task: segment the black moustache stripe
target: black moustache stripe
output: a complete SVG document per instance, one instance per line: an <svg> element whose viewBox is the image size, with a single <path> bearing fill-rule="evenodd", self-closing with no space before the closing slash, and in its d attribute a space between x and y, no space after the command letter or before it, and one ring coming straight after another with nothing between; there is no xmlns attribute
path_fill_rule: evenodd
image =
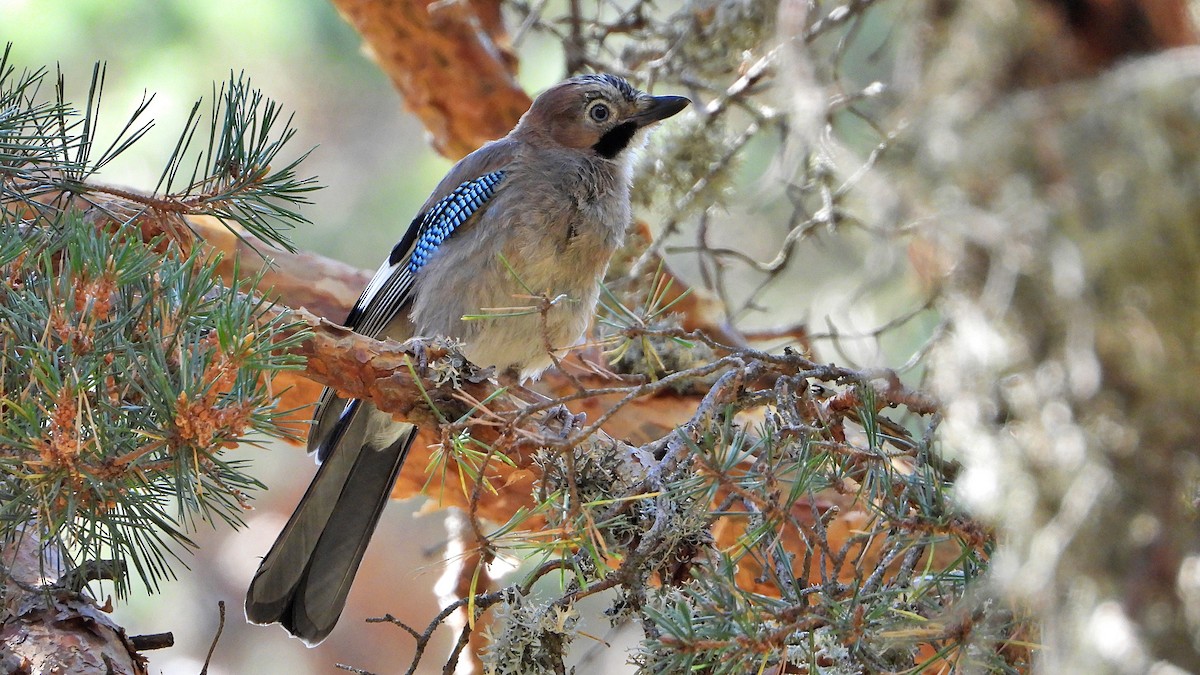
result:
<svg viewBox="0 0 1200 675"><path fill-rule="evenodd" d="M602 135L598 142L592 146L593 150L601 156L610 159L615 157L628 146L638 128L636 122L625 122L615 127Z"/></svg>

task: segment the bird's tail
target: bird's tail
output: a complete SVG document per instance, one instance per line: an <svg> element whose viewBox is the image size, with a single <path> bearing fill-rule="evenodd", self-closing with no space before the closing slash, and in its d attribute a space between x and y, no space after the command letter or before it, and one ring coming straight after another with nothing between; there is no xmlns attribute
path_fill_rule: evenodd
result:
<svg viewBox="0 0 1200 675"><path fill-rule="evenodd" d="M322 464L303 498L258 569L248 591L245 608L248 621L259 624L279 623L311 647L330 634L342 611L354 577L416 432L416 426L409 425L384 448L374 448L366 437L368 419L374 411L370 405L354 399L345 408L335 429L322 444Z"/></svg>

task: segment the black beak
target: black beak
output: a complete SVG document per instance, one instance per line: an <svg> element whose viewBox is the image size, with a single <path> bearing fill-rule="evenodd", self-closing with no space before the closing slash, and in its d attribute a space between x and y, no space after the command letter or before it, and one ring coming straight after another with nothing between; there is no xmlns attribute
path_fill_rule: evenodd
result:
<svg viewBox="0 0 1200 675"><path fill-rule="evenodd" d="M654 96L649 98L648 103L637 113L630 118L639 128L649 126L657 122L673 116L681 111L692 102L687 98L678 96Z"/></svg>

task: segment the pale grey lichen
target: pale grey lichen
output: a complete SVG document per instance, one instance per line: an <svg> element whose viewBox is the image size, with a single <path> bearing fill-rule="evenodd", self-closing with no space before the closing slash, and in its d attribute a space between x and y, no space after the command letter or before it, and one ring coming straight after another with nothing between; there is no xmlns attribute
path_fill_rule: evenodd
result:
<svg viewBox="0 0 1200 675"><path fill-rule="evenodd" d="M687 5L668 22L674 33L667 36L679 56L676 62L687 64L690 70L702 77L715 77L726 76L739 70L746 60L746 53L760 49L763 44L774 36L775 20L779 4L777 0L698 0Z"/></svg>
<svg viewBox="0 0 1200 675"><path fill-rule="evenodd" d="M810 632L806 631L799 632L794 637L794 643L787 646L787 657L788 663L798 667L813 668L814 675L859 675L864 672L862 664L851 656L850 649L843 644L839 633L827 625Z"/></svg>
<svg viewBox="0 0 1200 675"><path fill-rule="evenodd" d="M728 131L723 120L707 120L694 113L687 114L656 131L638 157L634 170L634 188L630 198L636 206L662 208L678 220L702 208L720 206L726 202L743 153L729 154L734 138Z"/></svg>
<svg viewBox="0 0 1200 675"><path fill-rule="evenodd" d="M576 635L579 616L574 607L536 603L513 591L496 610L494 622L487 632L488 644L481 656L485 674L490 675L547 675L564 671L564 657Z"/></svg>

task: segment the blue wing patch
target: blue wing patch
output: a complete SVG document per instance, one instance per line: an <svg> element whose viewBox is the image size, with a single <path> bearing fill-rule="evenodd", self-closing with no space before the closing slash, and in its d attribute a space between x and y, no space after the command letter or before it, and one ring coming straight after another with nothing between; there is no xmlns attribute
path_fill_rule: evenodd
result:
<svg viewBox="0 0 1200 675"><path fill-rule="evenodd" d="M497 186L506 174L502 169L463 183L429 209L420 226L419 235L412 252L409 262L409 270L414 274L427 263L435 250L461 225L494 195Z"/></svg>
<svg viewBox="0 0 1200 675"><path fill-rule="evenodd" d="M417 271L427 264L436 249L441 245L491 198L505 175L505 171L497 170L461 184L423 213L414 218L405 234L376 273L347 318L345 325L361 334L376 337L397 314L410 304L409 297Z"/></svg>

